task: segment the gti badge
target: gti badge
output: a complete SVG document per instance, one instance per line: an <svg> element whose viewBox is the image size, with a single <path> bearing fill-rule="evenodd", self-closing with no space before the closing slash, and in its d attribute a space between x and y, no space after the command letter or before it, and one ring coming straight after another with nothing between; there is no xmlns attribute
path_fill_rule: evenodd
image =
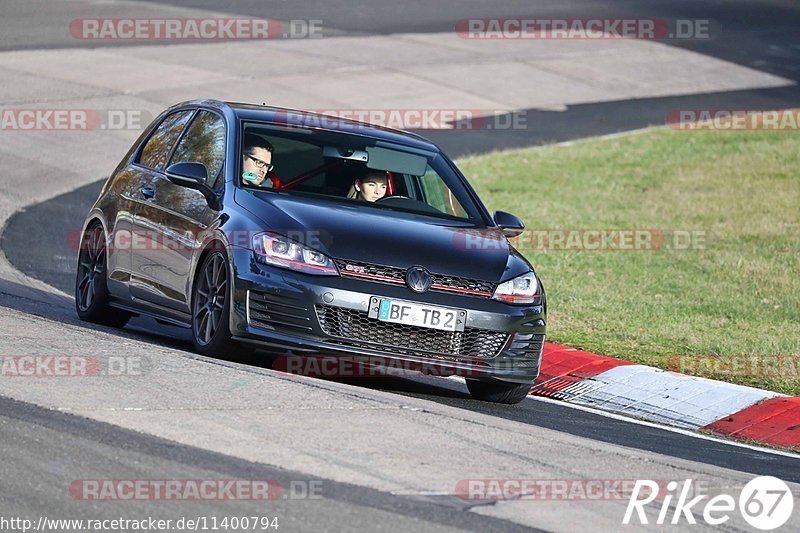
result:
<svg viewBox="0 0 800 533"><path fill-rule="evenodd" d="M432 282L432 278L429 272L424 267L415 266L408 269L405 280L408 287L412 290L418 293L423 293L430 289Z"/></svg>
<svg viewBox="0 0 800 533"><path fill-rule="evenodd" d="M362 266L357 265L353 265L349 263L345 265L345 270L360 273L366 273L366 268Z"/></svg>

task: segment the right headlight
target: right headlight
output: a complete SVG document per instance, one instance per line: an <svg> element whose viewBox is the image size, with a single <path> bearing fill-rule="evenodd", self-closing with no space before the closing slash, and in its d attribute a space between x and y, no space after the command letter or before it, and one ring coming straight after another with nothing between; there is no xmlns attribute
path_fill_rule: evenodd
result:
<svg viewBox="0 0 800 533"><path fill-rule="evenodd" d="M494 299L514 304L532 304L537 303L541 300L538 281L534 272L529 272L498 285L493 296Z"/></svg>
<svg viewBox="0 0 800 533"><path fill-rule="evenodd" d="M263 232L253 236L253 249L257 260L263 263L310 274L325 275L339 275L338 270L332 260L327 255L298 243L278 234L271 232Z"/></svg>

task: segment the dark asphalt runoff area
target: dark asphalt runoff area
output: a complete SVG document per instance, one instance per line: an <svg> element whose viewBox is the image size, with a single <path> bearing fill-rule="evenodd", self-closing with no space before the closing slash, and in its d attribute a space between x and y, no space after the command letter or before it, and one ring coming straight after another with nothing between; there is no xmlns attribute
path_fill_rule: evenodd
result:
<svg viewBox="0 0 800 533"><path fill-rule="evenodd" d="M0 479L4 480L0 498L0 508L3 517L39 517L102 520L123 518L141 520L146 517L162 520L188 519L238 517L277 518L278 531L311 531L372 530L376 524L390 524L385 530L402 531L531 531L512 522L463 511L479 502L469 502L456 497L438 498L405 497L353 485L326 480L175 443L108 424L50 410L0 396L0 449L4 458L0 463ZM274 499L253 501L233 500L174 501L147 499L116 501L88 500L93 494L74 487L84 480L238 480L267 481L281 489Z"/></svg>

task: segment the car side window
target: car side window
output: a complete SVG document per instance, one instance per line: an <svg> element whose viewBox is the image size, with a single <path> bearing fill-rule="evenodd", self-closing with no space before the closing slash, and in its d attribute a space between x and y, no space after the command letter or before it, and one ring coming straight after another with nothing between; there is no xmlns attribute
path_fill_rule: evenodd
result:
<svg viewBox="0 0 800 533"><path fill-rule="evenodd" d="M166 163L172 148L182 132L192 115L194 110L187 110L172 113L165 118L150 137L143 148L138 161L142 165L153 169L162 170Z"/></svg>
<svg viewBox="0 0 800 533"><path fill-rule="evenodd" d="M453 193L447 185L437 173L429 166L428 166L424 175L420 177L419 181L424 198L421 199L433 207L444 213L461 218L468 218L467 212L455 197Z"/></svg>
<svg viewBox="0 0 800 533"><path fill-rule="evenodd" d="M226 130L223 118L211 112L201 110L196 116L181 139L170 162L172 164L183 162L199 162L205 165L208 175L209 186L215 188L225 157L225 148Z"/></svg>

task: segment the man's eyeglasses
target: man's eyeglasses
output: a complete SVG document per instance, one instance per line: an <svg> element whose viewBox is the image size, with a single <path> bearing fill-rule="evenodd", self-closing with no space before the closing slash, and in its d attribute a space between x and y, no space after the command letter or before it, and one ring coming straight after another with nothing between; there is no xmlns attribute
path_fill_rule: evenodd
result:
<svg viewBox="0 0 800 533"><path fill-rule="evenodd" d="M254 157L248 154L244 154L249 158L254 161L256 167L260 169L264 169L268 172L273 171L274 165L261 160Z"/></svg>

